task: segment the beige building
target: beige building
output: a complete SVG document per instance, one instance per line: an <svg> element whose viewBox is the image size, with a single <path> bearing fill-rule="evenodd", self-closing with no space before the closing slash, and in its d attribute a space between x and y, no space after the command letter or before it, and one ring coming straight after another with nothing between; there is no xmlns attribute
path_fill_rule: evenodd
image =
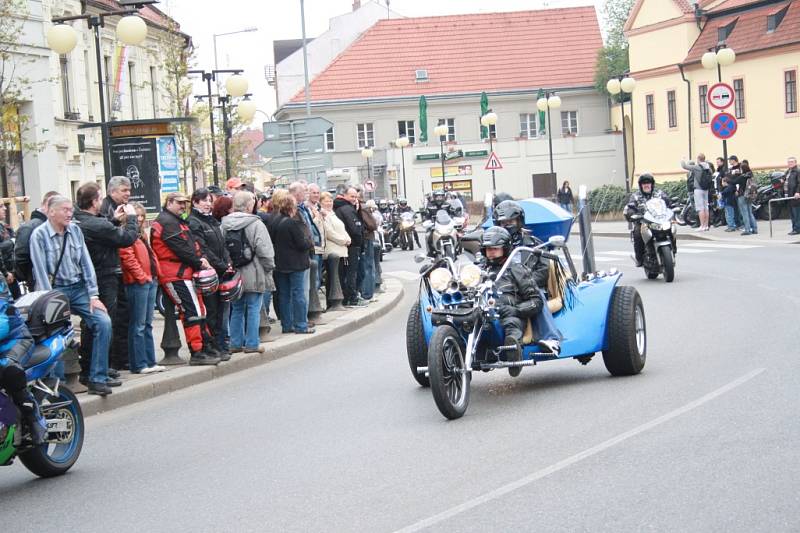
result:
<svg viewBox="0 0 800 533"><path fill-rule="evenodd" d="M798 155L798 133L800 129L797 95L797 79L800 62L800 0L702 0L695 2L684 0L637 0L626 24L626 34L629 40L631 75L638 81L634 92L632 119L636 174L649 170L660 181L684 177L679 160L703 152L712 161L723 154L723 146L712 130L714 116L721 111L708 104L707 93L718 80L718 69L705 69L701 62L704 54L724 46L735 50L735 63L720 67L722 81L733 89L734 101L725 111L738 119L738 130L727 143L727 153L750 161L753 170L785 167L787 156ZM619 108L611 115L618 121ZM626 105L626 115L631 116L630 107Z"/></svg>

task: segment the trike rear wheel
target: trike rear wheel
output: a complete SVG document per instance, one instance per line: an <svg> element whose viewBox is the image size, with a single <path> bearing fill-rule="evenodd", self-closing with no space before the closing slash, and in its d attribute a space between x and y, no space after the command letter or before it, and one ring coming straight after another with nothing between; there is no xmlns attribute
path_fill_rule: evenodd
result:
<svg viewBox="0 0 800 533"><path fill-rule="evenodd" d="M610 304L608 322L608 348L603 351L603 361L609 373L614 376L632 375L639 374L645 365L647 344L645 315L641 298L636 289L630 286L618 286L614 290Z"/></svg>
<svg viewBox="0 0 800 533"><path fill-rule="evenodd" d="M427 366L428 358L428 350L422 321L420 301L418 299L412 306L407 319L406 337L407 357L412 375L419 385L426 387L430 386L429 379L424 373L417 372L417 368Z"/></svg>

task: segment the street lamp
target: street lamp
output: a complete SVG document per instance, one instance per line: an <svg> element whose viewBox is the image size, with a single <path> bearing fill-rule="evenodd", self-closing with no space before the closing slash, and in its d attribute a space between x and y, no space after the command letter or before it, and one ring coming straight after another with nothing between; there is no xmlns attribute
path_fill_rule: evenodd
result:
<svg viewBox="0 0 800 533"><path fill-rule="evenodd" d="M200 74L202 78L207 84L207 94L194 97L201 101L204 98L208 98L209 106L209 121L211 141L212 163L212 172L214 180L214 185L219 185L216 148L214 128L213 94L211 88L211 82L216 80L218 74L228 73L233 74L226 82L226 89L228 92L228 97L233 96L242 96L247 92L248 84L247 79L240 75L243 69L216 69L209 72L202 70L188 70L186 74ZM234 78L233 82L229 81ZM229 167L227 171L229 174Z"/></svg>
<svg viewBox="0 0 800 533"><path fill-rule="evenodd" d="M490 153L493 153L493 137L492 130L491 126L493 126L497 123L498 115L490 109L486 114L481 117L480 121L481 125L487 128L490 146ZM494 169L491 170L492 176L492 191L493 196L496 190L495 171Z"/></svg>
<svg viewBox="0 0 800 533"><path fill-rule="evenodd" d="M371 159L374 155L374 151L371 147L367 146L362 149L361 153L362 157L366 159L367 163L367 180L371 180Z"/></svg>
<svg viewBox="0 0 800 533"><path fill-rule="evenodd" d="M61 55L66 55L74 49L78 41L77 31L71 26L63 23L75 20L85 20L94 34L98 88L101 122L100 122L104 172L105 180L109 180L111 176L111 168L109 154L108 126L105 108L101 50L100 43L100 28L104 26L106 17L115 16L122 16L116 27L117 38L127 45L137 46L147 38L147 25L137 14L139 9L146 5L153 4L157 0L143 0L132 5L126 9L104 12L97 14L86 14L52 18L54 25L49 28L46 37L48 45L53 51Z"/></svg>
<svg viewBox="0 0 800 533"><path fill-rule="evenodd" d="M217 46L217 37L231 35L248 32L254 32L258 31L258 27L249 27L241 30L234 31L214 34L213 35L214 66L217 70L219 67L218 63Z"/></svg>
<svg viewBox="0 0 800 533"><path fill-rule="evenodd" d="M257 110L255 102L249 99L245 99L237 105L237 115L242 123L247 124L251 123L254 117Z"/></svg>
<svg viewBox="0 0 800 533"><path fill-rule="evenodd" d="M611 95L616 95L621 92L631 94L635 88L636 83L634 78L626 75L622 75L608 80L606 88ZM620 99L622 123L623 143L624 163L626 187L626 191L630 194L631 188L630 183L631 179L629 171L627 145L626 129L624 107L624 95Z"/></svg>
<svg viewBox="0 0 800 533"><path fill-rule="evenodd" d="M395 140L395 145L401 149L402 170L403 182L403 197L407 197L406 175L405 171L404 148L409 145L409 139L405 136L399 138Z"/></svg>
<svg viewBox="0 0 800 533"><path fill-rule="evenodd" d="M440 152L442 175L442 188L443 192L445 189L446 178L445 177L445 156L443 147L445 139L449 131L448 125L444 124L438 124L434 129L434 135L439 136L440 142Z"/></svg>
<svg viewBox="0 0 800 533"><path fill-rule="evenodd" d="M703 67L709 70L716 68L718 76L718 82L722 83L721 71L721 67L732 65L736 59L736 55L733 49L729 48L726 44L720 43L711 48L702 56L701 61ZM727 140L723 139L723 155L726 165L728 162Z"/></svg>
<svg viewBox="0 0 800 533"><path fill-rule="evenodd" d="M547 112L547 127L549 151L550 173L551 175L555 176L554 170L552 145L551 118L550 109L557 109L561 107L561 99L554 92L546 91L544 97L537 100L537 109L542 112Z"/></svg>

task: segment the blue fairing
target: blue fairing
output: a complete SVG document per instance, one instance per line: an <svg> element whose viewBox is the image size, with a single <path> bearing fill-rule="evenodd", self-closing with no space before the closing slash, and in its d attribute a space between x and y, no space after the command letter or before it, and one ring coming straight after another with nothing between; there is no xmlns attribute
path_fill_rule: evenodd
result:
<svg viewBox="0 0 800 533"><path fill-rule="evenodd" d="M26 369L26 375L29 382L44 378L49 375L53 367L58 361L72 337L73 333L71 327L67 333L63 331L57 333L38 344L47 346L50 350L51 354L49 358L35 366Z"/></svg>
<svg viewBox="0 0 800 533"><path fill-rule="evenodd" d="M547 241L551 236L561 235L568 241L573 220L573 216L555 203L539 198L532 198L517 201L523 207L525 214L526 228L535 236L543 241ZM482 225L484 229L493 226L491 211Z"/></svg>
<svg viewBox="0 0 800 533"><path fill-rule="evenodd" d="M576 300L571 309L563 309L554 315L554 320L563 337L561 344L561 352L559 358L565 358L591 354L606 349L606 330L610 301L614 290L622 274L615 274L579 284L576 289ZM532 353L537 351L537 347L529 346L524 349L525 358L530 359ZM553 357L535 356L537 360L547 360Z"/></svg>
<svg viewBox="0 0 800 533"><path fill-rule="evenodd" d="M433 329L431 313L427 311L429 305L434 308L441 306L441 299L439 294L435 291L431 290L434 300L432 304L428 293L422 284L420 291L419 304L421 307L421 315L423 328L426 344L429 342L433 334Z"/></svg>

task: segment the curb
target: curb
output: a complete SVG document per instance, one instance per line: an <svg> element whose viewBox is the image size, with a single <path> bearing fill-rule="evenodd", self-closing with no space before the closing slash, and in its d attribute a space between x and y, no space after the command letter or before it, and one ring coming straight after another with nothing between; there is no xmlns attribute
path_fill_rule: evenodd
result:
<svg viewBox="0 0 800 533"><path fill-rule="evenodd" d="M81 394L77 397L85 417L109 411L137 403L199 384L207 382L273 361L319 345L354 331L364 325L370 323L383 316L404 297L404 288L399 280L385 278L386 293L378 295L379 301L372 306L348 311L342 316L335 317L325 324L318 324L316 333L310 336L283 336L267 344L265 353L237 353L228 361L215 366L204 366L194 367L185 365L173 368L165 372L135 379L125 383L111 394L105 397Z"/></svg>

